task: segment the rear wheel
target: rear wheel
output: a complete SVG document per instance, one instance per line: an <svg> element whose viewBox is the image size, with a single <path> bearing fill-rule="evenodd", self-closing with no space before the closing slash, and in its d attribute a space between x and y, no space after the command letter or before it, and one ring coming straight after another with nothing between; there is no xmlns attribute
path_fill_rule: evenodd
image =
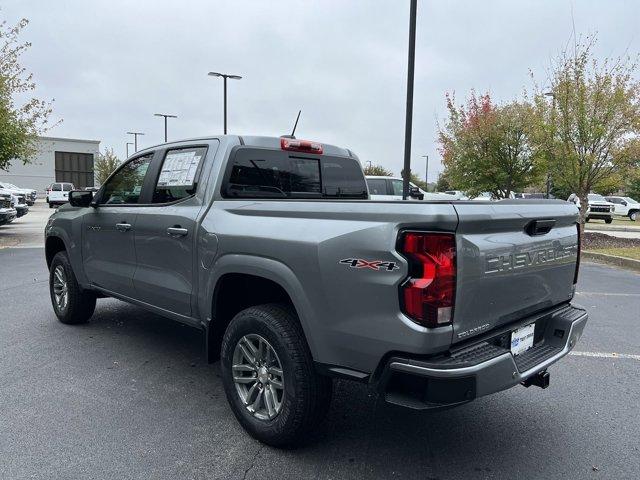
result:
<svg viewBox="0 0 640 480"><path fill-rule="evenodd" d="M328 412L333 384L330 378L321 376L316 373L311 355L295 312L285 305L267 304L246 309L237 314L230 323L223 338L221 356L221 370L226 396L238 421L251 436L269 445L281 447L301 442L311 433Z"/></svg>
<svg viewBox="0 0 640 480"><path fill-rule="evenodd" d="M50 208L54 208L54 204L50 202L48 203L49 207Z"/></svg>
<svg viewBox="0 0 640 480"><path fill-rule="evenodd" d="M81 290L78 284L66 252L62 251L57 253L51 262L49 279L50 293L52 303L55 314L62 323L69 324L76 324L83 323L89 320L95 310L96 300L96 295L92 292Z"/></svg>
<svg viewBox="0 0 640 480"><path fill-rule="evenodd" d="M605 220L606 224L611 224L613 220L612 218L606 218Z"/></svg>

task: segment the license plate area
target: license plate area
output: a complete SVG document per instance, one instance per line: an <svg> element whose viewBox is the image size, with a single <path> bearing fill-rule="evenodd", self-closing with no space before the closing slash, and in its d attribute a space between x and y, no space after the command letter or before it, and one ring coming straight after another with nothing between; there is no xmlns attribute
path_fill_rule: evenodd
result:
<svg viewBox="0 0 640 480"><path fill-rule="evenodd" d="M511 336L511 353L515 356L523 353L532 347L534 343L535 322L512 331Z"/></svg>

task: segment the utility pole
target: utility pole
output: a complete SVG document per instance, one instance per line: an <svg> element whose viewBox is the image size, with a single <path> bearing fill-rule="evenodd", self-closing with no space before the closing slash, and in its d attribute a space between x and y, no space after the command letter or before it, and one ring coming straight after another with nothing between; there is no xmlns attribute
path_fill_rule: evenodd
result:
<svg viewBox="0 0 640 480"><path fill-rule="evenodd" d="M157 113L153 116L164 117L164 141L166 144L167 140L167 118L178 118L176 115L162 114Z"/></svg>
<svg viewBox="0 0 640 480"><path fill-rule="evenodd" d="M126 142L126 156L128 159L129 155L129 145L133 145L133 143L131 142Z"/></svg>
<svg viewBox="0 0 640 480"><path fill-rule="evenodd" d="M243 78L238 75L227 74L216 72L208 72L208 76L221 77L223 78L224 111L223 115L224 117L224 134L227 135L227 78L232 79L239 80Z"/></svg>
<svg viewBox="0 0 640 480"><path fill-rule="evenodd" d="M430 156L426 155L421 156L426 159L425 179L425 191L429 192L428 191L428 179L429 161L429 157Z"/></svg>
<svg viewBox="0 0 640 480"><path fill-rule="evenodd" d="M411 171L410 165L411 149L412 125L413 101L414 74L415 58L416 17L417 9L417 0L410 0L409 46L408 51L408 64L407 87L406 110L405 133L404 165L403 176L403 200L406 200L409 195L409 186Z"/></svg>
<svg viewBox="0 0 640 480"><path fill-rule="evenodd" d="M126 133L134 136L134 152L137 152L137 140L138 136L143 135L145 135L145 133L141 132L128 132Z"/></svg>

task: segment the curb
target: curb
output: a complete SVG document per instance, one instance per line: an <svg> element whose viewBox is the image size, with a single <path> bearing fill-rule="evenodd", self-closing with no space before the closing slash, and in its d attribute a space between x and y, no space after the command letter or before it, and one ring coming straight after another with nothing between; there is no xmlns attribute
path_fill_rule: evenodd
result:
<svg viewBox="0 0 640 480"><path fill-rule="evenodd" d="M602 263L640 272L640 260L631 259L629 258L600 253L592 251L582 251L581 254L582 259L586 260L590 260L597 263Z"/></svg>
<svg viewBox="0 0 640 480"><path fill-rule="evenodd" d="M593 228L585 228L585 232L605 232L609 231L620 232L633 232L640 233L640 227L599 227Z"/></svg>

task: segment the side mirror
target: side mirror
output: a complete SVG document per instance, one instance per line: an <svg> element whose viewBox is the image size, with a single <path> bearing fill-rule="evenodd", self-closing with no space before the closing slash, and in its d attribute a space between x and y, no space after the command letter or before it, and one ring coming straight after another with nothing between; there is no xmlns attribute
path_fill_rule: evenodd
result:
<svg viewBox="0 0 640 480"><path fill-rule="evenodd" d="M422 200L424 199L424 196L420 191L418 187L410 187L409 194L410 197L415 199Z"/></svg>
<svg viewBox="0 0 640 480"><path fill-rule="evenodd" d="M621 203L623 206L627 206L627 202L626 201L622 201Z"/></svg>
<svg viewBox="0 0 640 480"><path fill-rule="evenodd" d="M71 206L78 207L86 207L90 206L93 198L93 192L89 191L77 190L69 192L69 202Z"/></svg>

